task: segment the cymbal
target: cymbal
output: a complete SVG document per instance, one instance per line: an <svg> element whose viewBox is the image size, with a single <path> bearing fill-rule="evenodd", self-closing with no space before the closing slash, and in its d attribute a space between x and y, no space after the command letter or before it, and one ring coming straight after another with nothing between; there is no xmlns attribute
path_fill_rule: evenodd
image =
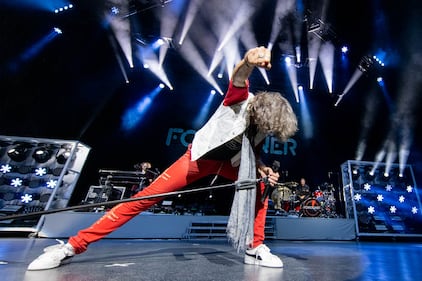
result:
<svg viewBox="0 0 422 281"><path fill-rule="evenodd" d="M296 182L290 181L292 182L285 182L284 185L291 186L295 186L300 185Z"/></svg>
<svg viewBox="0 0 422 281"><path fill-rule="evenodd" d="M294 182L279 182L281 183L276 183L275 186L280 187L280 186L282 187L286 187L290 188L291 187L295 187L299 185L298 183Z"/></svg>

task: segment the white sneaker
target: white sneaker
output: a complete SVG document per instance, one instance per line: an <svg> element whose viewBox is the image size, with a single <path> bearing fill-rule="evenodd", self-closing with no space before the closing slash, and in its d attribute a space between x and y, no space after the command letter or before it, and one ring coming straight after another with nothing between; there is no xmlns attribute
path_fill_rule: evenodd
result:
<svg viewBox="0 0 422 281"><path fill-rule="evenodd" d="M59 267L59 266L70 262L71 259L75 254L73 247L68 243L66 245L63 241L55 239L61 244L51 246L44 248L44 253L42 254L29 264L27 270L42 270L54 268Z"/></svg>
<svg viewBox="0 0 422 281"><path fill-rule="evenodd" d="M280 268L283 267L283 263L279 257L271 253L269 248L266 245L262 244L252 249L247 249L245 253L244 263L246 264L257 265L261 266L266 267Z"/></svg>

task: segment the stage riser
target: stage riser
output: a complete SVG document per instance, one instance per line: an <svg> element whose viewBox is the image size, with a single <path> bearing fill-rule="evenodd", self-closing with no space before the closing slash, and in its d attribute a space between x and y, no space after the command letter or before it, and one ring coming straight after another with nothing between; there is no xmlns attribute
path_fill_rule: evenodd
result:
<svg viewBox="0 0 422 281"><path fill-rule="evenodd" d="M186 239L186 235L190 225L194 222L227 222L228 216L183 216L162 214L142 214L134 218L117 230L106 237L107 238L159 239ZM297 218L279 217L275 216L273 221L275 228L275 232L272 239L295 240L352 240L356 239L354 220L351 219L329 218ZM68 212L46 215L44 224L38 234L39 237L50 238L67 238L70 236L75 235L78 230L88 227L103 215L103 212Z"/></svg>

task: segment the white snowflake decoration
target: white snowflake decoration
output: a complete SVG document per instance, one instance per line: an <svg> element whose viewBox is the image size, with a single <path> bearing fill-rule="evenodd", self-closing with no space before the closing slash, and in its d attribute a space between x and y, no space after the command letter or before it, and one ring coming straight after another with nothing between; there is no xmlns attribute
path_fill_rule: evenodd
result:
<svg viewBox="0 0 422 281"><path fill-rule="evenodd" d="M19 178L14 178L16 179L12 179L11 184L12 186L16 187L20 187L22 185L23 181Z"/></svg>
<svg viewBox="0 0 422 281"><path fill-rule="evenodd" d="M12 167L8 164L4 165L1 165L0 172L4 174L9 173L11 171Z"/></svg>
<svg viewBox="0 0 422 281"><path fill-rule="evenodd" d="M360 201L362 197L361 198L361 194L358 193L354 195L355 202L356 201Z"/></svg>
<svg viewBox="0 0 422 281"><path fill-rule="evenodd" d="M51 180L46 183L46 184L48 188L54 189L57 185L57 181L55 180Z"/></svg>
<svg viewBox="0 0 422 281"><path fill-rule="evenodd" d="M402 194L399 198L399 202L402 203L405 201L405 198Z"/></svg>
<svg viewBox="0 0 422 281"><path fill-rule="evenodd" d="M396 213L397 209L395 206L390 206L390 213L394 213L392 214Z"/></svg>
<svg viewBox="0 0 422 281"><path fill-rule="evenodd" d="M40 167L36 169L35 172L36 176L40 176L41 177L43 176L47 173L47 169L43 167Z"/></svg>
<svg viewBox="0 0 422 281"><path fill-rule="evenodd" d="M392 185L388 184L385 188L387 192L388 190L388 192L392 191Z"/></svg>
<svg viewBox="0 0 422 281"><path fill-rule="evenodd" d="M364 185L364 189L367 191L371 190L371 185L369 183L365 183Z"/></svg>
<svg viewBox="0 0 422 281"><path fill-rule="evenodd" d="M406 188L407 192L409 193L413 192L413 187L410 185L409 184Z"/></svg>
<svg viewBox="0 0 422 281"><path fill-rule="evenodd" d="M369 206L368 209L368 213L372 214L375 213L375 208L373 206Z"/></svg>
<svg viewBox="0 0 422 281"><path fill-rule="evenodd" d="M33 199L32 200L32 195L28 194L23 195L25 196L21 196L21 202L26 203L28 203L32 201Z"/></svg>
<svg viewBox="0 0 422 281"><path fill-rule="evenodd" d="M417 214L418 212L418 208L416 207L412 207L412 212L413 214Z"/></svg>
<svg viewBox="0 0 422 281"><path fill-rule="evenodd" d="M384 198L382 194L378 194L377 196L377 200L380 202L382 202Z"/></svg>

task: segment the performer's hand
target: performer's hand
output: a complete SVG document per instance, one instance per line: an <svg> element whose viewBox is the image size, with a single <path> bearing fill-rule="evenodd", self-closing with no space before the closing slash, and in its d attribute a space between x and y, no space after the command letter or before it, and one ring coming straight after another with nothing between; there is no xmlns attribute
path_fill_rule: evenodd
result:
<svg viewBox="0 0 422 281"><path fill-rule="evenodd" d="M265 47L261 46L262 47L257 47L249 50L245 55L244 59L245 63L249 66L253 66L262 67L268 69L272 68L271 67L271 51Z"/></svg>
<svg viewBox="0 0 422 281"><path fill-rule="evenodd" d="M278 182L279 178L279 174L278 172L274 172L270 167L259 167L258 170L262 178L266 177L268 180L271 186L273 186Z"/></svg>

